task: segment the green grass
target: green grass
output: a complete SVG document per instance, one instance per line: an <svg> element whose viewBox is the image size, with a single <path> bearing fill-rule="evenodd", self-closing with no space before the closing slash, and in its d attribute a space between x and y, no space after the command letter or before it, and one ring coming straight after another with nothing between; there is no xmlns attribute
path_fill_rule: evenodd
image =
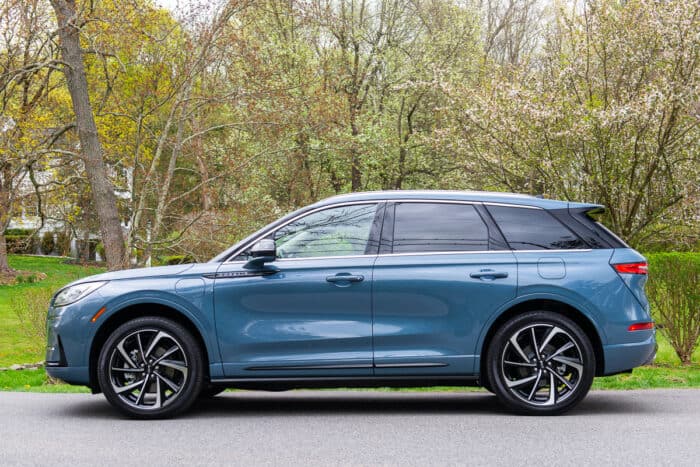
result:
<svg viewBox="0 0 700 467"><path fill-rule="evenodd" d="M0 286L0 367L5 367L17 363L33 363L43 360L44 342L28 336L21 328L20 321L15 311L11 309L12 297L24 294L36 294L45 291L54 291L66 284L81 277L102 272L101 268L64 264L61 258L50 257L10 256L10 263L13 268L46 273L48 278L38 283ZM633 373L595 379L593 389L633 389L693 387L700 387L700 347L694 352L692 365L683 368L668 341L659 333L657 337L659 347L655 365L635 369ZM73 386L62 384L47 384L44 369L0 372L0 390L48 392L88 392L87 388ZM438 388L416 388L402 389L380 388L387 391L465 391L463 387L440 387Z"/></svg>
<svg viewBox="0 0 700 467"><path fill-rule="evenodd" d="M43 368L32 370L4 371L0 372L0 390L6 391L43 392L54 392L89 393L90 391L87 387L64 384L49 384L47 381L47 376Z"/></svg>
<svg viewBox="0 0 700 467"><path fill-rule="evenodd" d="M101 268L64 264L65 258L10 255L9 260L10 265L13 269L46 273L47 278L40 282L19 284L10 286L0 285L0 367L4 367L18 363L35 363L44 359L43 355L45 343L36 338L29 337L23 329L16 312L12 307L13 297L22 295L53 292L68 283L82 277L103 272Z"/></svg>

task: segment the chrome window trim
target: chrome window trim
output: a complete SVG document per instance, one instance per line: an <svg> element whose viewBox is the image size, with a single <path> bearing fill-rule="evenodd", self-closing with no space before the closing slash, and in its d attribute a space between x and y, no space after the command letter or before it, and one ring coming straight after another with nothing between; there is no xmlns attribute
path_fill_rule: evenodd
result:
<svg viewBox="0 0 700 467"><path fill-rule="evenodd" d="M411 253L386 253L375 255L356 255L334 256L313 257L301 258L284 258L276 259L273 263L282 262L288 262L308 260L321 260L344 259L380 257L409 256L451 255L480 254L526 253L558 253L556 254L579 252L589 252L593 250L589 249L538 250L476 250L454 251L421 252ZM226 264L243 264L247 261L227 261Z"/></svg>
<svg viewBox="0 0 700 467"><path fill-rule="evenodd" d="M463 200L421 199L379 199L375 200L355 201L326 205L303 213L278 226L267 230L253 240L231 254L230 258L234 258L253 245L270 234L303 217L323 210L352 205L391 203L424 203L443 204L488 205L540 210L545 210L543 207L485 201ZM373 255L352 255L297 258L279 258L274 261L278 262L308 260L344 259L368 257L409 256L442 255L481 254L503 253L505 252L532 253L536 252L541 253L584 252L591 251L591 249L565 249L563 250L483 250L449 251L406 253L388 253ZM246 261L238 260L227 260L222 264L231 264L246 263Z"/></svg>
<svg viewBox="0 0 700 467"><path fill-rule="evenodd" d="M487 205L498 206L509 207L513 207L526 209L545 210L547 209L540 207L536 206L522 205L510 204L506 203L490 202L484 202L481 204Z"/></svg>
<svg viewBox="0 0 700 467"><path fill-rule="evenodd" d="M521 253L555 253L559 254L573 252L590 252L592 249L575 249L553 250L507 250L479 250L457 251L446 251L426 252L404 253L387 253L376 255L379 257L406 256L420 256L443 255L455 255L476 254Z"/></svg>
<svg viewBox="0 0 700 467"><path fill-rule="evenodd" d="M515 204L504 203L485 201L463 200L454 200L432 199L387 199L383 202L391 203L419 203L442 204L449 204L488 205L522 208L526 209L545 210L545 208L535 206Z"/></svg>

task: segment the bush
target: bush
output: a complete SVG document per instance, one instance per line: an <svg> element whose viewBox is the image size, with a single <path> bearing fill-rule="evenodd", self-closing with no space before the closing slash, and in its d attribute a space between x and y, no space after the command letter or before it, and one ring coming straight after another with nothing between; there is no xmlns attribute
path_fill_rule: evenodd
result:
<svg viewBox="0 0 700 467"><path fill-rule="evenodd" d="M37 247L37 237L33 235L18 235L12 234L5 237L6 241L7 251L11 254L35 254ZM11 229L14 230L21 230L19 229Z"/></svg>
<svg viewBox="0 0 700 467"><path fill-rule="evenodd" d="M191 263L195 262L191 256L187 255L175 255L171 256L166 256L161 259L161 263L165 265L175 265Z"/></svg>
<svg viewBox="0 0 700 467"><path fill-rule="evenodd" d="M41 250L44 255L48 255L52 253L55 249L55 245L54 234L51 232L45 232L42 237L41 242Z"/></svg>
<svg viewBox="0 0 700 467"><path fill-rule="evenodd" d="M5 236L20 236L25 237L29 236L33 233L33 229L24 229L17 228L13 229L6 229L4 233Z"/></svg>
<svg viewBox="0 0 700 467"><path fill-rule="evenodd" d="M70 249L71 239L70 235L66 232L61 231L56 233L56 241L55 248L58 254L62 256L70 256Z"/></svg>
<svg viewBox="0 0 700 467"><path fill-rule="evenodd" d="M665 335L674 349L683 364L690 364L692 355L700 337L700 253L656 253L647 255L649 262L650 279L647 283L646 290L652 306L652 313L659 326L659 331Z"/></svg>
<svg viewBox="0 0 700 467"><path fill-rule="evenodd" d="M96 246L95 250L96 252L100 257L102 261L106 261L105 247L102 241L100 241Z"/></svg>
<svg viewBox="0 0 700 467"><path fill-rule="evenodd" d="M53 291L51 288L36 287L31 289L31 293L21 293L11 295L10 306L18 318L20 323L20 331L28 337L32 345L37 352L40 352L44 349L46 341L46 314Z"/></svg>

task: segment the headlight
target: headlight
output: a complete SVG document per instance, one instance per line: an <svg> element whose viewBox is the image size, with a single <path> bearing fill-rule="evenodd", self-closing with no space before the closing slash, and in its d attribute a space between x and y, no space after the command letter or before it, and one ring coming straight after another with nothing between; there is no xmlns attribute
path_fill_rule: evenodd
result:
<svg viewBox="0 0 700 467"><path fill-rule="evenodd" d="M99 282L89 282L67 287L60 291L55 297L53 301L53 306L56 307L64 306L78 301L104 285L108 282L104 281L101 281Z"/></svg>

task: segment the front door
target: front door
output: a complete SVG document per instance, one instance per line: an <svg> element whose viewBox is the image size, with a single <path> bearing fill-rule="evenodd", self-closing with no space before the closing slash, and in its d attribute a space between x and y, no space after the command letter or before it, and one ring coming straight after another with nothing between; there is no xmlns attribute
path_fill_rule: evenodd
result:
<svg viewBox="0 0 700 467"><path fill-rule="evenodd" d="M517 284L517 265L513 253L507 249L500 233L481 206L464 203L404 202L388 205L380 254L375 264L373 289L375 374L379 376L401 375L473 375L477 357L476 343L484 324L500 306L515 297Z"/></svg>
<svg viewBox="0 0 700 467"><path fill-rule="evenodd" d="M377 254L380 216L377 203L343 205L313 211L282 226L268 236L275 239L278 259L259 270L244 269L245 253L231 262L223 263L217 272L214 287L214 301L218 337L225 375L231 377L290 377L372 375L372 327L371 304L372 268Z"/></svg>

